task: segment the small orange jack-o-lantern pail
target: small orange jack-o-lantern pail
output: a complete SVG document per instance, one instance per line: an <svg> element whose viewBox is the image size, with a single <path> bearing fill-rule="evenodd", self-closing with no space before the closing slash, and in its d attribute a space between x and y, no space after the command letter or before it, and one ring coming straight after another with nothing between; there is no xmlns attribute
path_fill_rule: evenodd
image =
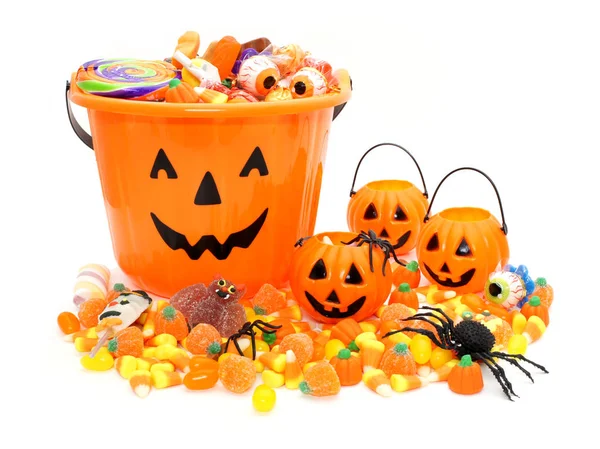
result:
<svg viewBox="0 0 600 449"><path fill-rule="evenodd" d="M347 71L339 70L334 75L339 82L340 92L312 98L275 102L224 104L193 104L124 100L86 94L77 87L74 74L67 86L67 108L74 132L95 151L115 256L119 266L135 285L159 296L169 297L182 288L195 283L209 283L217 272L233 282L246 284L249 296L267 282L279 287L286 284L294 246L298 235L311 235L314 229L330 124L351 96L351 83ZM74 119L69 101L87 108L92 136L88 135Z"/></svg>
<svg viewBox="0 0 600 449"><path fill-rule="evenodd" d="M417 161L409 151L399 145L392 143L381 143L367 150L361 158L356 169L350 193L350 199L347 211L347 221L350 231L358 233L370 229L376 232L377 236L390 241L397 255L404 255L414 249L421 229L423 225L423 220L428 207L428 194L423 175ZM365 157L374 149L385 145L394 146L406 152L414 162L419 172L423 186L423 192L409 181L403 180L381 180L369 182L355 193L354 188L360 166Z"/></svg>
<svg viewBox="0 0 600 449"><path fill-rule="evenodd" d="M454 170L445 176L436 188L424 221L426 222L419 237L416 248L418 260L424 276L431 282L443 289L449 289L461 294L468 293L477 293L483 290L490 273L507 264L509 257L509 248L506 235L507 229L501 200L497 188L488 175L475 168L465 167ZM451 175L461 170L473 170L485 176L494 188L499 203L502 219L502 226L488 210L474 207L460 207L448 208L429 218L432 204L442 183Z"/></svg>

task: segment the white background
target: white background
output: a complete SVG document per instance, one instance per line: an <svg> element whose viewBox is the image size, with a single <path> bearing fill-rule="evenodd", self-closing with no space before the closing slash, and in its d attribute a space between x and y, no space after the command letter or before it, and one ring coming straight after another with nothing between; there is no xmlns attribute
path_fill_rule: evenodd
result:
<svg viewBox="0 0 600 449"><path fill-rule="evenodd" d="M599 149L600 90L598 8L594 2L509 1L399 2L358 2L253 2L177 2L47 2L3 7L2 44L2 146L1 167L2 295L0 395L2 448L54 443L61 447L197 447L208 442L222 447L353 447L369 445L375 447L490 447L589 442L597 422L598 380L597 312L598 198L596 155ZM471 398L454 395L444 383L384 400L361 386L345 389L332 400L313 400L296 391L278 390L278 405L267 417L253 412L250 393L238 397L220 388L196 395L181 388L153 392L146 400L136 398L116 372L85 373L72 346L61 341L55 318L60 311L72 310L71 295L76 270L84 263L97 262L115 267L94 156L72 133L64 108L64 83L80 64L93 58L128 57L160 59L170 55L178 37L187 29L201 32L202 52L210 41L231 33L241 42L265 35L279 45L296 43L350 72L354 82L354 96L331 130L316 231L346 229L345 214L354 167L363 152L373 144L389 140L408 147L421 164L431 193L444 174L465 164L480 168L493 178L504 200L512 264L526 263L534 277L545 276L557 291L548 332L526 354L550 369L549 376L534 371L534 386L515 370L507 370L520 399L510 403L487 371L484 392ZM449 180L436 201L434 212L450 206L477 205L499 214L492 188L477 174L462 173ZM381 150L365 162L357 187L371 180L390 178L418 181L417 173L406 156L391 149ZM77 114L87 127L86 115L78 108Z"/></svg>

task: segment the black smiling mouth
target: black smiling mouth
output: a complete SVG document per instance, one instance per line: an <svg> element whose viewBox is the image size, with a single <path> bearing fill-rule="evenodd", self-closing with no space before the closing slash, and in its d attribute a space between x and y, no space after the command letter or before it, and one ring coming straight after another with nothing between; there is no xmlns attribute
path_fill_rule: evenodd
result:
<svg viewBox="0 0 600 449"><path fill-rule="evenodd" d="M393 245L394 250L395 249L398 249L405 245L409 238L410 238L411 232L410 230L406 232L397 240L397 243Z"/></svg>
<svg viewBox="0 0 600 449"><path fill-rule="evenodd" d="M363 306L366 300L366 296L362 296L357 300L352 303L347 309L346 312L342 312L339 308L333 307L331 311L326 310L323 305L316 300L311 294L305 291L305 294L307 299L316 312L323 316L328 318L332 318L336 319L345 318L355 315Z"/></svg>
<svg viewBox="0 0 600 449"><path fill-rule="evenodd" d="M222 245L214 235L205 235L201 237L195 245L191 245L184 235L175 231L165 224L152 212L151 217L159 234L165 243L173 250L183 249L191 260L198 260L207 249L217 260L225 260L230 254L234 247L244 248L248 248L252 243L260 231L266 219L268 212L268 207L262 213L255 221L243 230L231 234Z"/></svg>
<svg viewBox="0 0 600 449"><path fill-rule="evenodd" d="M464 286L470 282L475 273L475 269L471 269L466 272L462 274L460 280L454 283L451 279L442 280L433 272L427 264L424 264L425 268L430 275L436 283L442 286L451 288Z"/></svg>

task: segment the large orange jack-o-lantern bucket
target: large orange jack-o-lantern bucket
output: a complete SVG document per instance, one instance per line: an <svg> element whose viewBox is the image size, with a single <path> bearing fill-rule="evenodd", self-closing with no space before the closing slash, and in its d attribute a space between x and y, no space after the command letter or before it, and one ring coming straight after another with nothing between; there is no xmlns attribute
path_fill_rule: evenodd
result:
<svg viewBox="0 0 600 449"><path fill-rule="evenodd" d="M195 104L147 102L108 98L84 93L76 86L73 76L67 87L67 108L74 131L95 152L115 256L119 266L137 286L157 295L169 297L183 287L200 282L209 283L217 272L234 282L247 284L248 294L253 294L263 283L285 286L297 235L311 235L314 229L329 131L331 123L351 96L351 81L346 71L340 69L335 75L339 81L340 93L289 101L236 104ZM69 100L87 109L92 137L74 119Z"/></svg>
<svg viewBox="0 0 600 449"><path fill-rule="evenodd" d="M416 246L418 260L424 276L431 282L444 289L451 289L461 294L482 292L490 273L507 264L509 257L509 248L506 235L507 230L502 203L497 188L489 176L476 168L464 167L452 171L444 177L437 187L431 200L430 205L424 220L427 223L423 227ZM432 204L443 182L451 175L461 170L472 170L485 176L494 188L499 203L502 220L502 226L488 210L474 207L460 207L448 208L429 218Z"/></svg>
<svg viewBox="0 0 600 449"><path fill-rule="evenodd" d="M350 193L350 199L347 211L347 221L350 231L358 233L364 230L371 229L375 231L378 237L386 239L392 243L396 255L404 255L414 249L421 229L423 225L423 220L428 207L428 194L421 168L412 154L402 146L392 143L382 143L372 147L363 154L356 169ZM359 169L365 157L373 150L382 146L394 146L406 152L416 165L423 185L423 192L409 181L403 180L382 180L370 182L356 192L354 190Z"/></svg>

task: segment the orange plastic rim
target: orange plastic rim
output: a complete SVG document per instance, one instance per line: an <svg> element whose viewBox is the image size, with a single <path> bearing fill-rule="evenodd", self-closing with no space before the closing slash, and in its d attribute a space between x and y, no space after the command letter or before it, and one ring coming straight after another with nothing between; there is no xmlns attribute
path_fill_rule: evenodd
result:
<svg viewBox="0 0 600 449"><path fill-rule="evenodd" d="M87 109L137 115L177 118L215 118L295 114L330 108L346 102L351 98L351 87L349 74L345 69L339 69L333 75L339 82L340 92L311 98L297 99L275 102L241 103L210 104L204 103L197 104L189 103L173 103L129 100L104 97L83 92L76 84L76 73L73 73L71 79L70 98L74 103Z"/></svg>

